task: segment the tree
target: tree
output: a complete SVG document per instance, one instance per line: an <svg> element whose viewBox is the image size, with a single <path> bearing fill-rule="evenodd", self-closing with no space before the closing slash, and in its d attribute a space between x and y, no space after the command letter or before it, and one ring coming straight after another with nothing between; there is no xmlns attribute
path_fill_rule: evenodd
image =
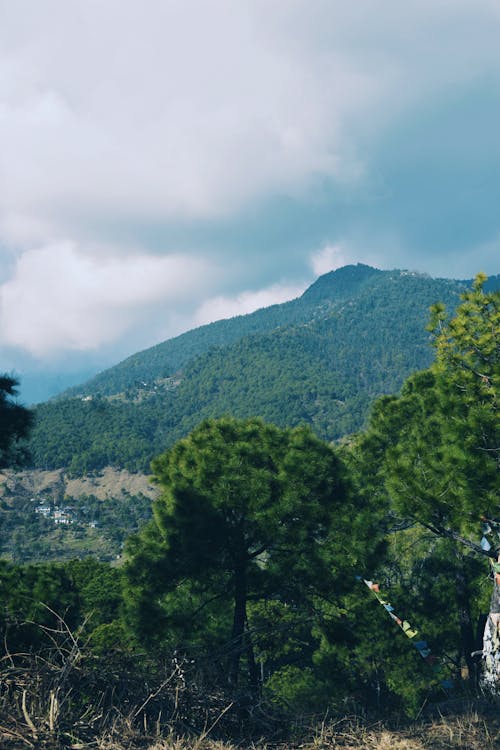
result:
<svg viewBox="0 0 500 750"><path fill-rule="evenodd" d="M487 518L495 529L500 515L499 500L500 478L500 427L498 405L498 391L500 380L500 292L483 292L484 276L479 275L471 290L465 293L454 317L449 319L442 304L434 306L430 325L436 349L436 360L429 370L414 375L405 382L400 397L383 398L375 407L368 432L362 443L373 470L375 456L380 466L375 470L390 496L394 509L399 516L419 523L437 535L455 542L455 554L459 559L467 552L490 557L493 569L493 589L483 651L486 657L483 681L497 691L500 686L500 650L497 645L500 634L500 538L480 542L480 518ZM470 654L475 645L467 594L466 565L462 559L463 564L455 568L456 603L459 610L464 654L470 670L475 671Z"/></svg>
<svg viewBox="0 0 500 750"><path fill-rule="evenodd" d="M129 608L136 614L136 628L151 637L158 629L172 627L172 611L169 618L169 592L176 591L188 609L187 600L196 595L197 606L192 629L200 626L199 619L215 615L211 604L218 600L220 612L224 600L229 597L232 602L231 632L226 639L232 649L226 675L229 686L235 688L239 680L241 658L245 654L250 688L256 689L258 680L252 635L248 623L248 599L264 598L292 602L298 600L306 587L319 589L332 584L331 565L335 559L337 586L345 586L342 574L355 552L355 545L349 543L353 514L341 464L331 447L314 436L308 428L280 429L257 418L242 420L223 418L204 422L188 436L153 462L154 477L164 491L153 507L154 519L143 532L129 542L127 571Z"/></svg>
<svg viewBox="0 0 500 750"><path fill-rule="evenodd" d="M19 442L27 436L33 421L32 412L16 402L18 380L6 375L0 375L0 469L16 463L22 454L20 450Z"/></svg>

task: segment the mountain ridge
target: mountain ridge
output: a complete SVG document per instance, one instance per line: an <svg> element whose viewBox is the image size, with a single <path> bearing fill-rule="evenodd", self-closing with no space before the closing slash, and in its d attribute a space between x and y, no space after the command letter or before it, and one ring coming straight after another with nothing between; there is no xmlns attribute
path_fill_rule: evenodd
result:
<svg viewBox="0 0 500 750"><path fill-rule="evenodd" d="M383 394L397 393L407 375L430 364L434 355L426 329L430 306L439 300L452 312L467 285L451 279L432 279L429 275L404 270L384 271L361 265L344 267L319 278L300 298L249 314L204 326L139 353L102 373L76 392L38 406L36 423L31 442L34 467L44 469L67 468L70 473L83 474L109 466L147 473L151 459L185 435L203 419L230 414L237 417L259 416L282 427L307 424L324 440L334 441L363 428L373 400Z"/></svg>
<svg viewBox="0 0 500 750"><path fill-rule="evenodd" d="M143 382L149 383L152 379L171 377L190 360L214 347L228 345L245 336L269 332L285 325L300 324L327 313L331 306L347 299L354 293L358 293L375 279L385 274L418 274L406 271L384 271L359 263L348 265L321 275L298 298L259 309L250 313L216 321L195 328L133 354L111 367L107 368L81 384L68 388L53 398L81 397L95 394L97 389L104 396L112 395ZM468 282L456 281L465 288Z"/></svg>

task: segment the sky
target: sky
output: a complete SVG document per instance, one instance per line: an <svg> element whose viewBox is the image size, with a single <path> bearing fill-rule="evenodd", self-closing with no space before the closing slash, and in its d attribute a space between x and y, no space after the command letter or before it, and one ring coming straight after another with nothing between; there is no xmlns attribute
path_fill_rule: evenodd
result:
<svg viewBox="0 0 500 750"><path fill-rule="evenodd" d="M21 397L35 399L34 381L53 390L117 362L132 353L210 321L243 313L300 295L317 276L346 264L361 262L381 268L405 268L444 277L469 278L479 272L500 273L500 0L145 0L0 0L0 369L21 375Z"/></svg>

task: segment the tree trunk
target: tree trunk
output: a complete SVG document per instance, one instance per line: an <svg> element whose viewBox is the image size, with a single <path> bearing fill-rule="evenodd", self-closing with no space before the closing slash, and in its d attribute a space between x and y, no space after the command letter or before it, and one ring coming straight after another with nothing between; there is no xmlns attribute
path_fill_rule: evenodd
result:
<svg viewBox="0 0 500 750"><path fill-rule="evenodd" d="M247 607L247 583L246 568L243 564L235 573L234 580L234 611L231 644L231 651L228 680L230 687L234 690L238 686L241 656L245 653L247 660L250 692L255 696L259 691L259 675L254 653L252 638L249 631L246 607Z"/></svg>
<svg viewBox="0 0 500 750"><path fill-rule="evenodd" d="M235 689L238 683L240 658L244 647L244 641L246 617L247 588L246 573L245 566L242 566L235 571L234 578L234 609L233 624L231 640L231 651L228 680L230 686Z"/></svg>
<svg viewBox="0 0 500 750"><path fill-rule="evenodd" d="M259 695L260 689L259 672L255 657L252 639L248 625L248 619L246 619L246 631L245 635L248 666L248 670L250 689L254 696Z"/></svg>
<svg viewBox="0 0 500 750"><path fill-rule="evenodd" d="M460 632L461 650L467 666L469 678L473 683L477 685L476 673L477 669L472 653L474 650L475 641L474 630L470 610L470 600L467 579L464 568L463 556L459 554L459 566L456 572L455 578L456 586L456 600L459 618Z"/></svg>
<svg viewBox="0 0 500 750"><path fill-rule="evenodd" d="M490 604L490 611L486 623L483 638L483 656L484 664L481 682L482 688L489 692L496 694L500 693L500 574L494 574L494 578L493 591Z"/></svg>

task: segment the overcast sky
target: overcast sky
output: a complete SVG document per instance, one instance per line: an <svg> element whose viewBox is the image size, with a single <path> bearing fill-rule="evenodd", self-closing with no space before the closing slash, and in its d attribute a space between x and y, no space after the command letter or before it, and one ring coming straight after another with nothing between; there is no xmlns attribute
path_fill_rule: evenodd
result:
<svg viewBox="0 0 500 750"><path fill-rule="evenodd" d="M365 262L381 268L408 268L457 279L500 272L500 0L133 0L0 0L0 351L3 369L99 367L202 323L295 297L318 275L346 263Z"/></svg>

